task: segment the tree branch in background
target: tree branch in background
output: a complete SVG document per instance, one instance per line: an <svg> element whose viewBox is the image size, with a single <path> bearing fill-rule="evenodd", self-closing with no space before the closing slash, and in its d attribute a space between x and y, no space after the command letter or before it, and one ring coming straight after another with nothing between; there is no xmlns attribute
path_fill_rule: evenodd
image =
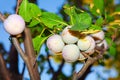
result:
<svg viewBox="0 0 120 80"><path fill-rule="evenodd" d="M52 79L53 80L57 80L58 77L61 72L65 62L63 59L57 71L55 72L54 73Z"/></svg>
<svg viewBox="0 0 120 80"><path fill-rule="evenodd" d="M2 53L0 53L0 79L3 80L11 80L10 77L8 70L7 70L5 62L3 58Z"/></svg>
<svg viewBox="0 0 120 80"><path fill-rule="evenodd" d="M91 71L91 69L92 65L90 65L85 72L78 80L85 80L85 79Z"/></svg>
<svg viewBox="0 0 120 80"><path fill-rule="evenodd" d="M22 80L23 74L22 76L19 72L18 65L18 53L14 45L11 45L11 47L9 53L8 52L9 57L8 62L10 66L9 69L10 74L11 73L12 80Z"/></svg>
<svg viewBox="0 0 120 80"><path fill-rule="evenodd" d="M15 46L18 52L19 52L26 65L27 65L28 70L31 80L39 80L40 79L39 74L37 70L37 65L36 68L33 68L33 63L32 62L34 62L34 61L31 55L33 55L33 53L30 52L31 49L28 47L29 45L25 46L26 53L24 53L19 44L19 42L18 41L17 38L14 37L12 37L12 41L13 41L14 46ZM27 40L28 42L30 42ZM32 45L29 43L29 44ZM30 55L30 54L32 54ZM26 48L27 47L27 48ZM26 49L27 49L27 50ZM28 55L29 54L29 55ZM29 56L30 55L30 56ZM30 56L31 56L31 57ZM33 60L33 61L32 60Z"/></svg>
<svg viewBox="0 0 120 80"><path fill-rule="evenodd" d="M98 52L98 55L93 57L88 56L88 58L86 62L82 68L77 74L76 71L73 75L73 79L71 80L77 80L82 77L82 76L88 68L88 67L94 63L96 61L102 58L103 58L103 54L102 56L103 51L99 52L100 51L96 51Z"/></svg>
<svg viewBox="0 0 120 80"><path fill-rule="evenodd" d="M15 74L19 74L18 67L18 54L16 49L13 44L12 46L11 44L11 47L9 53L9 57L10 69L9 67L10 72L13 72Z"/></svg>
<svg viewBox="0 0 120 80"><path fill-rule="evenodd" d="M47 55L47 61L49 66L52 73L53 75L55 72L51 64L49 57L49 53L50 52L46 51Z"/></svg>
<svg viewBox="0 0 120 80"><path fill-rule="evenodd" d="M25 63L24 63L21 75L23 76L24 75L25 67L26 67Z"/></svg>
<svg viewBox="0 0 120 80"><path fill-rule="evenodd" d="M53 75L52 78L52 80L57 80L59 75L61 72L65 62L63 58L62 61L60 65L59 66L58 70L56 71L54 71L54 69L51 64L49 57L50 56L48 51L46 51L47 55L47 58L48 64Z"/></svg>

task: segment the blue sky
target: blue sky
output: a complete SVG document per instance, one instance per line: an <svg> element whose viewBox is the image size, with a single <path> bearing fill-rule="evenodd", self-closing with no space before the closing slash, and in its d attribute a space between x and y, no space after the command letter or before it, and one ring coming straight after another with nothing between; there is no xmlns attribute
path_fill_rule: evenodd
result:
<svg viewBox="0 0 120 80"><path fill-rule="evenodd" d="M58 13L58 12L61 7L66 1L67 0L38 0L38 4L41 9L44 9L50 12ZM87 80L95 80L99 78L98 77L96 74L97 73L101 74L103 78L107 79L110 75L111 76L113 77L117 75L117 74L114 69L115 68L113 68L109 70L101 66L95 66L97 67L93 67L92 70L93 72L90 74L89 75L86 79ZM6 12L11 14L15 13L13 8L15 8L16 2L16 0L0 0L0 12L4 13ZM8 41L9 35L10 34L6 33L6 31L4 29L2 24L0 22L0 43L3 43L7 51L9 51L10 44L11 44L9 40ZM67 75L71 75L72 74L68 71L71 71L71 67L69 63L66 63L65 66L62 71ZM42 74L41 77L42 80L49 80L49 79L51 76L52 75ZM53 65L56 71L58 67L57 68L58 64L57 64L52 60L52 67ZM76 66L76 70L74 71L77 71L81 69L82 65L83 64L79 64ZM21 67L24 67L22 66L23 62L22 59L19 57L20 60L19 63L21 66L20 66L20 70L22 69ZM44 66L47 68L44 72L45 73L48 68L48 64L46 62ZM28 78L29 78L27 70L25 72L25 77ZM107 70L110 71L109 74L108 74L103 71ZM42 48L42 53L44 53L44 45ZM103 80L101 79L99 79L99 80ZM67 72L66 70L67 68Z"/></svg>

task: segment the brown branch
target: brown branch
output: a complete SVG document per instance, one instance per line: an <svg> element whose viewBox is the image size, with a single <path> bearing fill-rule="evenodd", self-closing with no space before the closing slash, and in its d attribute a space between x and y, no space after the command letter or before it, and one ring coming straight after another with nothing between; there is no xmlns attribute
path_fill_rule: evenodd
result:
<svg viewBox="0 0 120 80"><path fill-rule="evenodd" d="M85 80L86 76L91 72L91 69L92 65L90 65L85 72L78 80Z"/></svg>
<svg viewBox="0 0 120 80"><path fill-rule="evenodd" d="M5 19L5 18L0 11L0 19L3 23Z"/></svg>
<svg viewBox="0 0 120 80"><path fill-rule="evenodd" d="M0 53L0 79L3 80L11 80L10 77L10 75L6 67L6 65L2 55L2 53Z"/></svg>
<svg viewBox="0 0 120 80"><path fill-rule="evenodd" d="M103 58L103 55L99 54L96 56L92 58L90 57L89 56L86 62L82 68L77 74L76 71L73 75L73 79L71 80L77 80L83 75L90 65L91 65L96 61L99 59Z"/></svg>
<svg viewBox="0 0 120 80"><path fill-rule="evenodd" d="M18 53L14 45L11 45L9 53L9 62L10 66L9 71L16 74L17 76L19 74L18 67Z"/></svg>
<svg viewBox="0 0 120 80"><path fill-rule="evenodd" d="M19 9L20 3L21 5L22 0L18 0L17 2L16 13L17 14Z"/></svg>
<svg viewBox="0 0 120 80"><path fill-rule="evenodd" d="M23 76L24 75L25 67L26 66L25 63L24 63L21 75Z"/></svg>
<svg viewBox="0 0 120 80"><path fill-rule="evenodd" d="M26 55L20 46L18 41L16 37L12 37L12 41L17 50L25 62L27 60L27 56Z"/></svg>
<svg viewBox="0 0 120 80"><path fill-rule="evenodd" d="M35 64L34 64L36 60L34 49L33 47L31 34L29 28L25 28L24 33L24 42L25 52L28 58L27 63L29 64L26 64L28 68L31 79L32 80L40 80L40 76L38 71L38 67L37 63Z"/></svg>
<svg viewBox="0 0 120 80"><path fill-rule="evenodd" d="M32 44L32 40L30 32L31 31L27 28L25 28L24 33L24 42L25 52L27 56L27 57L28 58L24 59L25 63L27 66L29 73L29 74L31 78L31 80L40 80L40 78L38 70L37 64L34 65L35 59L35 54L34 49ZM19 0L17 2L16 13L17 15L19 8L20 4L22 1L23 0ZM21 55L23 59L24 57L23 53L22 55Z"/></svg>
<svg viewBox="0 0 120 80"><path fill-rule="evenodd" d="M63 59L59 67L59 68L56 72L55 71L53 75L52 80L57 80L58 75L60 74L64 65L65 61Z"/></svg>
<svg viewBox="0 0 120 80"><path fill-rule="evenodd" d="M54 70L51 64L49 57L49 53L50 52L46 51L47 55L47 61L49 66L52 73L54 74L55 71Z"/></svg>
<svg viewBox="0 0 120 80"><path fill-rule="evenodd" d="M20 54L22 58L25 62L27 66L31 79L32 80L38 80L40 79L35 79L35 75L34 74L32 65L30 61L31 61L27 54L25 54L21 48L17 39L18 38L12 37L12 39L13 43L17 50Z"/></svg>

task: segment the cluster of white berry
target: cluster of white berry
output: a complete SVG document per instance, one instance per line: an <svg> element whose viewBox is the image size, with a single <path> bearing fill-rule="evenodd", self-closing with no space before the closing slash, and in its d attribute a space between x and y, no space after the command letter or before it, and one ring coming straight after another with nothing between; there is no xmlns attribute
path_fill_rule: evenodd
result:
<svg viewBox="0 0 120 80"><path fill-rule="evenodd" d="M62 53L62 55L65 61L68 62L74 62L78 60L84 60L85 58L85 56L81 53L83 52L89 55L93 54L95 52L95 48L96 46L100 47L104 47L103 48L105 51L108 47L106 40L104 39L105 35L104 37L104 33L105 32L101 31L91 34L88 35L83 38L79 38L75 36L73 36L70 32L70 30L69 32L71 26L66 26L68 27L65 27L60 35L59 34L55 34L51 36L47 39L47 46L49 49L51 51L56 54L58 53Z"/></svg>

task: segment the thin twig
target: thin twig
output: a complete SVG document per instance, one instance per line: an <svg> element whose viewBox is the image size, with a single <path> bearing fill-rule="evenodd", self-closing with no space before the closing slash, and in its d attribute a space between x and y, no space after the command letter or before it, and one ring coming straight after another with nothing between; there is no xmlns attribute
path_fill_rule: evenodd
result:
<svg viewBox="0 0 120 80"><path fill-rule="evenodd" d="M28 59L27 60L26 65L29 71L29 72L31 79L32 80L40 80L40 75L39 74L37 62L34 66L35 61L36 61L34 49L32 42L32 39L30 29L26 27L24 31L24 42L25 52L27 56Z"/></svg>
<svg viewBox="0 0 120 80"><path fill-rule="evenodd" d="M17 15L19 8L20 4L22 1L23 0L18 0L17 2L16 13Z"/></svg>
<svg viewBox="0 0 120 80"><path fill-rule="evenodd" d="M53 80L57 80L59 74L60 74L65 62L64 60L64 58L59 66L59 69L55 72L54 73L52 79Z"/></svg>
<svg viewBox="0 0 120 80"><path fill-rule="evenodd" d="M12 41L17 50L20 54L24 61L26 61L27 57L24 52L20 46L18 41L16 37L12 37Z"/></svg>
<svg viewBox="0 0 120 80"><path fill-rule="evenodd" d="M5 19L5 18L0 11L0 19L3 23Z"/></svg>
<svg viewBox="0 0 120 80"><path fill-rule="evenodd" d="M50 52L46 51L47 55L47 61L49 66L52 73L54 74L55 72L51 64L49 57L49 53Z"/></svg>

